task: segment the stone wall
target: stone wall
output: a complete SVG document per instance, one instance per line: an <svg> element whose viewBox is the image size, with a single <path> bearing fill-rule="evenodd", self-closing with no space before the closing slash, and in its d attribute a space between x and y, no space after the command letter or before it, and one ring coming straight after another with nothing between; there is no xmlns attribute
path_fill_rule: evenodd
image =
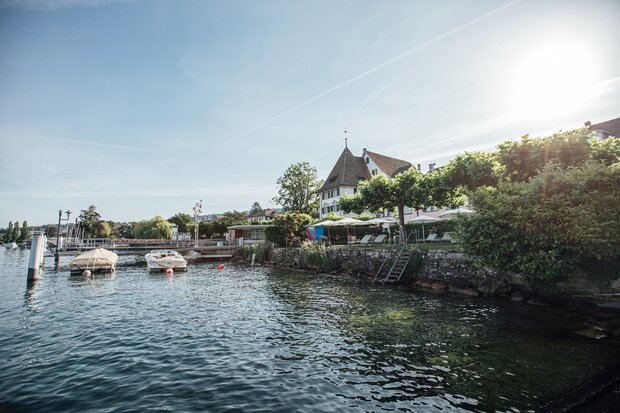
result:
<svg viewBox="0 0 620 413"><path fill-rule="evenodd" d="M446 286L451 286L462 289L468 288L477 290L486 295L495 295L499 292L508 292L506 277L496 271L479 267L475 265L472 258L463 254L451 251L430 250L420 252L420 258L417 265L410 265L402 278L420 284L419 281L440 282ZM327 252L331 266L327 269L310 267L304 262L303 251L300 247L295 249L276 249L273 255L272 262L279 266L320 271L342 271L365 278L373 278L388 255L388 250L332 248Z"/></svg>

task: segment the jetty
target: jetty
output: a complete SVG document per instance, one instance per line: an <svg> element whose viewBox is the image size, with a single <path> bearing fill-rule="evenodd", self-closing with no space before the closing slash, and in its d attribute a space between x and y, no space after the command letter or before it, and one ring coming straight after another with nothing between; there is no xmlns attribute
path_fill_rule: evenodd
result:
<svg viewBox="0 0 620 413"><path fill-rule="evenodd" d="M59 251L59 255L76 255L95 248L104 248L114 252L119 255L143 255L155 249L166 249L178 251L180 253L196 252L200 254L205 258L222 259L230 259L238 246L223 239L219 240L214 239L194 241L187 240L183 241L154 239L122 239L100 238L86 238L88 239L68 240L60 242ZM56 240L50 240L48 244L51 251L56 250Z"/></svg>

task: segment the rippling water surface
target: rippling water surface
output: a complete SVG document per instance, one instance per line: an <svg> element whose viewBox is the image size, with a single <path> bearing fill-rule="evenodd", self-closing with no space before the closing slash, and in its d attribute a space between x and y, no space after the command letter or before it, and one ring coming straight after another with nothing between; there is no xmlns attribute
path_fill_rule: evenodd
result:
<svg viewBox="0 0 620 413"><path fill-rule="evenodd" d="M50 266L36 285L26 286L28 251L1 251L0 258L0 411L72 412L168 410L173 411L404 411L427 412L450 411L524 411L532 408L541 400L565 390L618 358L618 351L610 345L567 335L573 326L549 309L486 299L450 297L371 287L351 279L263 269L242 269L230 265L218 272L213 264L192 265L187 272L168 277L149 273L141 266L120 268L112 277L71 277L65 267L69 259L64 257L57 273Z"/></svg>

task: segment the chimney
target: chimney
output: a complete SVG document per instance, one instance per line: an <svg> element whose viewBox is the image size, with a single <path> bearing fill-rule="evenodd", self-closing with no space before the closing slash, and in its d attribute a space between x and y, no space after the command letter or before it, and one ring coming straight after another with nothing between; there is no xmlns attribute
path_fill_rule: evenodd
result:
<svg viewBox="0 0 620 413"><path fill-rule="evenodd" d="M417 166L418 171L422 172L421 171L421 164L418 163Z"/></svg>
<svg viewBox="0 0 620 413"><path fill-rule="evenodd" d="M590 128L591 124L591 123L590 121L586 121L584 124L584 125L586 128Z"/></svg>
<svg viewBox="0 0 620 413"><path fill-rule="evenodd" d="M432 172L433 171L436 164L434 163L430 163L429 166L429 172Z"/></svg>

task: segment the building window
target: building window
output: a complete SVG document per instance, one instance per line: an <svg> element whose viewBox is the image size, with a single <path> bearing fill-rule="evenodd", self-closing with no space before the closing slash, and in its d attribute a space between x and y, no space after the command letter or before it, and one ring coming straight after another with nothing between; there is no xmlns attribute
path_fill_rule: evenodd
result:
<svg viewBox="0 0 620 413"><path fill-rule="evenodd" d="M366 163L369 164L369 157L366 158Z"/></svg>
<svg viewBox="0 0 620 413"><path fill-rule="evenodd" d="M373 169L371 172L373 176L376 176L378 172L377 169Z"/></svg>
<svg viewBox="0 0 620 413"><path fill-rule="evenodd" d="M336 196L340 196L340 190L339 187L336 191Z"/></svg>
<svg viewBox="0 0 620 413"><path fill-rule="evenodd" d="M353 190L353 191L354 196L357 192L357 187L354 187Z"/></svg>

